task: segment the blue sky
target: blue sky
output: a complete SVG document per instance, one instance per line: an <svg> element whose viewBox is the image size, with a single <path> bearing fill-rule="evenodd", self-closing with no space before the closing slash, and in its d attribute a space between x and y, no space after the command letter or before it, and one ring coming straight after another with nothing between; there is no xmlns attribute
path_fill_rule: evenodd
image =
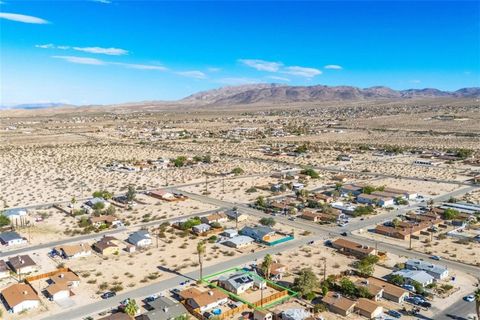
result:
<svg viewBox="0 0 480 320"><path fill-rule="evenodd" d="M480 85L480 7L477 1L406 1L298 2L248 1L186 2L98 0L80 1L25 1L1 0L0 8L1 68L1 105L41 102L61 102L77 104L102 104L149 100L171 100L181 98L197 91L229 85L262 82L273 82L294 85L352 85L362 87L384 85L397 89L433 87L450 90Z"/></svg>

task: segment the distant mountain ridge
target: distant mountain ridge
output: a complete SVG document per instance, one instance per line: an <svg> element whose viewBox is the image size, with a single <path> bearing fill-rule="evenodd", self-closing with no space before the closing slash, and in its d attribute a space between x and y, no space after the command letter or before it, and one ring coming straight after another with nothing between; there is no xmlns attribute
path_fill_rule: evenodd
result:
<svg viewBox="0 0 480 320"><path fill-rule="evenodd" d="M308 86L291 86L276 84L256 84L215 89L196 93L185 98L179 101L186 103L198 104L225 105L241 105L257 103L278 103L301 102L328 101L344 101L367 100L394 99L435 98L480 98L480 87L467 88L463 88L453 92L437 90L432 88L418 89L396 90L382 86L377 86L363 89L351 86L326 86L322 85Z"/></svg>

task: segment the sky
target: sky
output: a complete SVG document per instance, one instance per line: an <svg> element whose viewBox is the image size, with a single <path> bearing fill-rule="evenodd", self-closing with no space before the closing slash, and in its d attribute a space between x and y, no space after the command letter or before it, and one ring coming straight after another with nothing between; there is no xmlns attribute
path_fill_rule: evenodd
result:
<svg viewBox="0 0 480 320"><path fill-rule="evenodd" d="M291 85L351 85L363 88L380 85L398 89L431 87L451 91L464 87L480 86L480 6L478 1L334 1L219 1L215 2L203 1L130 1L120 0L50 1L0 0L0 105L55 102L74 104L106 104L154 100L176 100L196 92L224 86L258 83L279 83Z"/></svg>

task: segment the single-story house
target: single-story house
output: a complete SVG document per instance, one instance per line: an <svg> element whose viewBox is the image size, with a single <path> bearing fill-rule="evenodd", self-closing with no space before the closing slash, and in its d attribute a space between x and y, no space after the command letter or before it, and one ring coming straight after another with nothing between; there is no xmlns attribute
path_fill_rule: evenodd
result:
<svg viewBox="0 0 480 320"><path fill-rule="evenodd" d="M89 218L90 223L95 227L99 227L102 225L113 226L121 224L121 220L114 216L110 215L101 215L97 217L94 216Z"/></svg>
<svg viewBox="0 0 480 320"><path fill-rule="evenodd" d="M167 201L174 201L176 198L174 193L168 191L162 190L156 190L158 191L153 191L149 192L149 195L155 198Z"/></svg>
<svg viewBox="0 0 480 320"><path fill-rule="evenodd" d="M301 183L295 182L293 183L292 184L292 189L293 191L297 191L301 190L305 188L305 185Z"/></svg>
<svg viewBox="0 0 480 320"><path fill-rule="evenodd" d="M339 190L341 195L344 196L350 195L357 196L361 194L363 189L363 186L350 184L352 185L345 185L340 188L340 190Z"/></svg>
<svg viewBox="0 0 480 320"><path fill-rule="evenodd" d="M330 312L339 314L343 316L347 316L353 312L356 302L344 297L338 293L334 292L328 292L326 296L324 296L322 300L327 306Z"/></svg>
<svg viewBox="0 0 480 320"><path fill-rule="evenodd" d="M134 318L127 314L123 312L117 312L101 318L97 320L133 320Z"/></svg>
<svg viewBox="0 0 480 320"><path fill-rule="evenodd" d="M231 210L226 212L227 217L232 220L236 220L239 222L245 221L248 220L248 215L240 213L237 211Z"/></svg>
<svg viewBox="0 0 480 320"><path fill-rule="evenodd" d="M9 209L5 210L2 214L8 218L13 223L17 221L17 222L22 218L26 216L27 216L27 210L23 208L15 208L13 209Z"/></svg>
<svg viewBox="0 0 480 320"><path fill-rule="evenodd" d="M250 245L254 242L254 239L248 236L239 235L222 242L222 244L223 244L229 247L236 248L241 248L246 247Z"/></svg>
<svg viewBox="0 0 480 320"><path fill-rule="evenodd" d="M355 312L356 312L365 317L368 319L373 319L379 317L383 312L383 307L379 305L375 302L371 300L364 298L359 298L356 302L355 309L354 307Z"/></svg>
<svg viewBox="0 0 480 320"><path fill-rule="evenodd" d="M377 301L382 298L384 289L380 286L372 283L366 279L362 280L359 280L354 284L358 287L362 287L366 288L370 295L372 295L372 300Z"/></svg>
<svg viewBox="0 0 480 320"><path fill-rule="evenodd" d="M137 320L171 320L176 319L180 317L188 315L188 312L183 304L172 300L166 297L160 297L147 304L153 309L142 315L135 318Z"/></svg>
<svg viewBox="0 0 480 320"><path fill-rule="evenodd" d="M391 197L386 197L378 195L372 194L367 194L363 193L359 195L358 195L356 199L358 203L360 203L372 205L376 205L382 207L390 206L394 205L395 200Z"/></svg>
<svg viewBox="0 0 480 320"><path fill-rule="evenodd" d="M235 294L241 294L254 287L254 278L248 274L242 273L238 273L227 277L223 277L219 279L219 284L226 290Z"/></svg>
<svg viewBox="0 0 480 320"><path fill-rule="evenodd" d="M4 260L0 260L0 279L2 279L10 276L10 270L7 264Z"/></svg>
<svg viewBox="0 0 480 320"><path fill-rule="evenodd" d="M281 312L279 317L283 320L303 320L312 319L312 314L308 311L304 309L300 308L290 308L292 309L287 309Z"/></svg>
<svg viewBox="0 0 480 320"><path fill-rule="evenodd" d="M65 299L69 297L70 297L70 289L67 285L66 283L56 283L49 285L45 290L47 298L52 301L56 301Z"/></svg>
<svg viewBox="0 0 480 320"><path fill-rule="evenodd" d="M0 233L0 242L2 245L9 246L18 245L27 243L27 240L14 231L8 231L10 232L6 232Z"/></svg>
<svg viewBox="0 0 480 320"><path fill-rule="evenodd" d="M202 223L202 224L192 227L192 231L196 234L199 235L209 231L211 228L212 227L208 224Z"/></svg>
<svg viewBox="0 0 480 320"><path fill-rule="evenodd" d="M367 280L369 284L372 284L381 287L383 290L382 297L385 299L398 303L403 303L405 299L409 296L409 292L406 290L402 288L392 284L380 279L372 277L369 277Z"/></svg>
<svg viewBox="0 0 480 320"><path fill-rule="evenodd" d="M70 271L66 272L60 272L50 277L50 281L55 284L64 284L68 287L73 288L78 287L80 283L80 279L78 275Z"/></svg>
<svg viewBox="0 0 480 320"><path fill-rule="evenodd" d="M178 295L179 300L182 301L192 298L201 294L203 292L198 289L194 287L190 287L179 292Z"/></svg>
<svg viewBox="0 0 480 320"><path fill-rule="evenodd" d="M151 245L152 244L152 240L150 235L147 230L139 230L129 235L127 242L138 247L146 247Z"/></svg>
<svg viewBox="0 0 480 320"><path fill-rule="evenodd" d="M310 210L303 210L301 216L300 214L300 218L311 221L316 222L320 221L322 216L321 213L312 211Z"/></svg>
<svg viewBox="0 0 480 320"><path fill-rule="evenodd" d="M113 237L109 236L104 236L102 239L96 242L92 245L93 250L104 255L109 255L116 254L120 251L120 247L116 244L117 239Z"/></svg>
<svg viewBox="0 0 480 320"><path fill-rule="evenodd" d="M55 248L54 251L55 251L65 259L73 259L87 256L91 255L91 249L89 245L85 243L79 243L81 244L71 245L63 245L60 247Z"/></svg>
<svg viewBox="0 0 480 320"><path fill-rule="evenodd" d="M213 309L219 306L228 302L228 295L217 289L213 289L208 291L207 291L186 300L186 304L193 309L198 309L202 313L209 310Z"/></svg>
<svg viewBox="0 0 480 320"><path fill-rule="evenodd" d="M38 267L36 263L34 262L30 256L26 255L20 255L9 258L7 263L14 272L18 274L25 274L29 273L34 272L36 271Z"/></svg>
<svg viewBox="0 0 480 320"><path fill-rule="evenodd" d="M448 268L444 266L434 264L420 260L416 259L410 259L405 262L405 266L407 269L414 270L422 270L426 272L435 278L435 279L440 280L444 279L449 276Z"/></svg>
<svg viewBox="0 0 480 320"><path fill-rule="evenodd" d="M238 231L234 229L227 229L225 230L219 235L230 238L234 238L234 237L238 236Z"/></svg>
<svg viewBox="0 0 480 320"><path fill-rule="evenodd" d="M287 269L288 269L286 265L279 263L272 263L270 267L270 272L271 278L277 280L281 280L283 276L287 271Z"/></svg>
<svg viewBox="0 0 480 320"><path fill-rule="evenodd" d="M201 222L209 224L214 223L223 223L228 221L228 218L226 214L222 212L217 212L219 213L214 213L207 216L201 218Z"/></svg>
<svg viewBox="0 0 480 320"><path fill-rule="evenodd" d="M37 308L40 304L40 299L37 294L31 286L23 283L17 283L19 284L14 284L5 289L1 292L3 299L7 306L9 312L14 313L18 313L27 310Z"/></svg>
<svg viewBox="0 0 480 320"><path fill-rule="evenodd" d="M110 203L106 200L102 198L98 197L95 197L85 202L85 205L93 209L93 207L99 203L101 203L103 204L103 208L108 208L110 205Z"/></svg>
<svg viewBox="0 0 480 320"><path fill-rule="evenodd" d="M392 273L392 275L399 275L403 277L408 282L406 283L411 283L414 281L419 283L424 287L434 282L435 278L429 274L425 271L421 270L415 270L403 269L405 270L400 270Z"/></svg>
<svg viewBox="0 0 480 320"><path fill-rule="evenodd" d="M376 253L375 248L360 244L343 238L339 238L332 242L332 246L341 252L348 255L352 255L360 259L365 257L369 255L375 255Z"/></svg>
<svg viewBox="0 0 480 320"><path fill-rule="evenodd" d="M257 226L253 227L245 226L242 230L241 228L240 234L251 237L252 238L256 241L259 242L267 241L269 240L271 236L275 235L275 231L269 227L263 226Z"/></svg>

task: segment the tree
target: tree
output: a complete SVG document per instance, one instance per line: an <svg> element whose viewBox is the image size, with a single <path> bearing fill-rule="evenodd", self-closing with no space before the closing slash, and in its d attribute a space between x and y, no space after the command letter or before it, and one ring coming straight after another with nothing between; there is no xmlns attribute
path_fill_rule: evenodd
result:
<svg viewBox="0 0 480 320"><path fill-rule="evenodd" d="M300 272L298 276L294 279L294 286L295 290L299 292L302 296L305 296L310 293L314 291L319 285L319 281L317 277L311 268L305 268L300 271Z"/></svg>
<svg viewBox="0 0 480 320"><path fill-rule="evenodd" d="M401 219L395 218L392 220L392 224L394 228L397 228L401 221L399 220Z"/></svg>
<svg viewBox="0 0 480 320"><path fill-rule="evenodd" d="M446 220L451 220L456 218L459 214L459 212L458 211L451 208L448 208L444 210L443 214L443 218Z"/></svg>
<svg viewBox="0 0 480 320"><path fill-rule="evenodd" d="M352 281L345 277L340 280L340 291L345 295L351 297L355 297L357 290L356 286L355 285Z"/></svg>
<svg viewBox="0 0 480 320"><path fill-rule="evenodd" d="M70 202L71 204L71 214L73 217L74 211L75 208L74 207L76 203L77 202L76 197L72 197Z"/></svg>
<svg viewBox="0 0 480 320"><path fill-rule="evenodd" d="M237 176L238 175L240 175L244 173L244 170L242 168L238 167L235 168L230 172Z"/></svg>
<svg viewBox="0 0 480 320"><path fill-rule="evenodd" d="M137 304L135 299L129 299L128 303L127 304L124 309L125 313L131 316L135 316L139 309L139 308Z"/></svg>
<svg viewBox="0 0 480 320"><path fill-rule="evenodd" d="M376 191L376 188L374 186L368 185L364 187L363 186L362 192L366 194L370 194L375 191Z"/></svg>
<svg viewBox="0 0 480 320"><path fill-rule="evenodd" d="M477 319L480 319L480 289L477 289L474 293L475 301L476 303L476 307Z"/></svg>
<svg viewBox="0 0 480 320"><path fill-rule="evenodd" d="M190 318L190 316L186 314L182 315L181 315L174 318L174 320L189 320Z"/></svg>
<svg viewBox="0 0 480 320"><path fill-rule="evenodd" d="M200 269L200 277L199 281L202 281L203 279L203 258L206 252L206 246L204 241L200 241L197 245L197 252Z"/></svg>
<svg viewBox="0 0 480 320"><path fill-rule="evenodd" d="M270 276L271 266L273 262L273 260L270 254L267 254L264 258L264 259L261 265L261 269L264 276L266 276L267 279L270 279Z"/></svg>
<svg viewBox="0 0 480 320"><path fill-rule="evenodd" d="M401 286L405 284L405 278L403 276L396 274L392 274L394 275L390 275L388 279L389 282L394 284L398 286Z"/></svg>
<svg viewBox="0 0 480 320"><path fill-rule="evenodd" d="M307 168L309 169L305 169L301 171L301 175L302 174L309 176L314 179L316 179L320 177L317 171L316 171L312 168Z"/></svg>
<svg viewBox="0 0 480 320"><path fill-rule="evenodd" d="M259 207L265 208L267 205L265 198L263 196L259 196L259 198L258 196L255 202L255 204Z"/></svg>
<svg viewBox="0 0 480 320"><path fill-rule="evenodd" d="M297 190L296 193L297 198L301 198L304 199L308 197L309 191L306 189L299 189L301 190Z"/></svg>
<svg viewBox="0 0 480 320"><path fill-rule="evenodd" d="M114 195L110 192L106 190L98 190L100 191L96 191L91 195L96 198L102 198L106 200L111 199L113 196Z"/></svg>
<svg viewBox="0 0 480 320"><path fill-rule="evenodd" d="M11 223L10 219L1 213L0 214L0 227L3 227L9 225Z"/></svg>
<svg viewBox="0 0 480 320"><path fill-rule="evenodd" d="M174 166L177 167L183 167L185 164L187 160L188 159L184 156L179 156L173 160Z"/></svg>
<svg viewBox="0 0 480 320"><path fill-rule="evenodd" d="M357 217L359 216L368 215L374 212L376 210L371 206L357 206L354 211L353 214L353 216Z"/></svg>
<svg viewBox="0 0 480 320"><path fill-rule="evenodd" d="M269 217L264 217L259 220L260 224L261 224L265 226L273 227L276 223L276 222L273 218Z"/></svg>
<svg viewBox="0 0 480 320"><path fill-rule="evenodd" d="M356 263L356 267L361 274L365 276L370 276L373 274L375 265L378 261L378 256L373 255L369 255Z"/></svg>
<svg viewBox="0 0 480 320"><path fill-rule="evenodd" d="M135 200L136 196L136 191L134 186L133 185L129 185L128 188L126 195L127 201L130 202Z"/></svg>

